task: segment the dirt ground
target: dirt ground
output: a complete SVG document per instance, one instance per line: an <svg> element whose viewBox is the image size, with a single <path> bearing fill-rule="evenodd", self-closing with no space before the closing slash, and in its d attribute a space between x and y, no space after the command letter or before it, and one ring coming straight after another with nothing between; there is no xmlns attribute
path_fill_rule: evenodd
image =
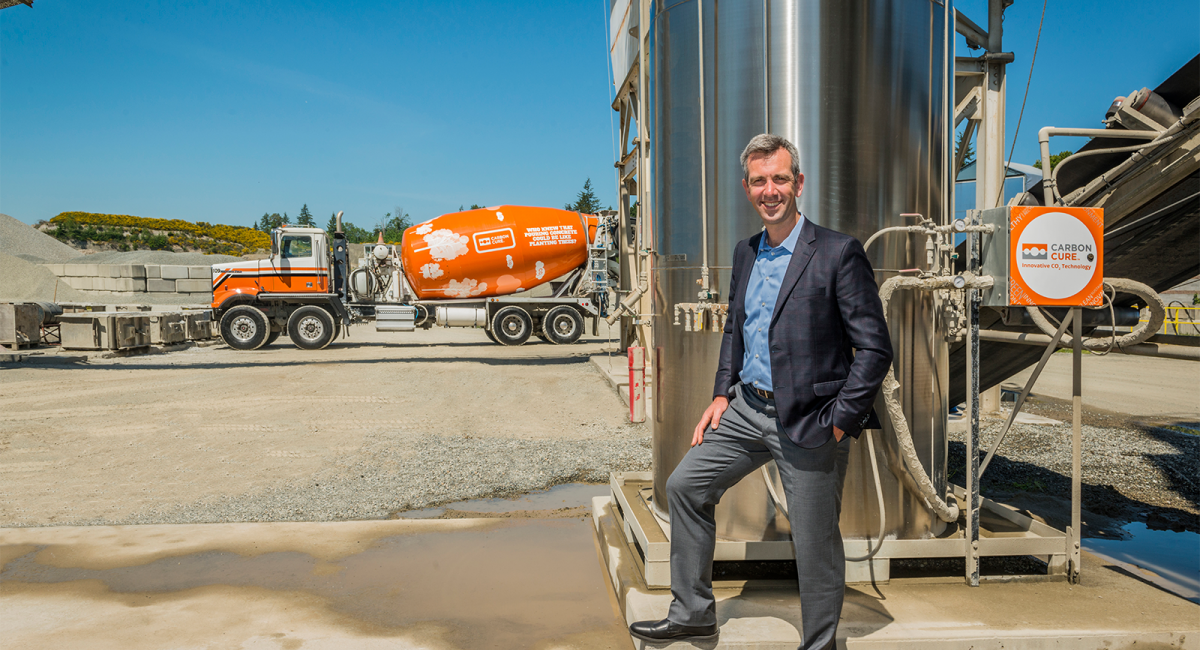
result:
<svg viewBox="0 0 1200 650"><path fill-rule="evenodd" d="M649 463L649 428L629 424L618 396L587 360L615 346L593 337L571 346L554 346L535 339L515 349L492 344L480 330L436 329L411 333L379 333L360 325L324 351L302 351L284 339L256 352L238 352L218 343L169 353L71 362L44 357L0 366L0 527L108 523L182 523L207 519L179 513L208 511L207 520L320 520L379 517L397 509L540 488L609 471L610 462ZM424 485L432 495L423 502L395 496L397 481ZM588 450L623 451L599 461ZM349 500L366 502L363 511L347 506Z"/></svg>

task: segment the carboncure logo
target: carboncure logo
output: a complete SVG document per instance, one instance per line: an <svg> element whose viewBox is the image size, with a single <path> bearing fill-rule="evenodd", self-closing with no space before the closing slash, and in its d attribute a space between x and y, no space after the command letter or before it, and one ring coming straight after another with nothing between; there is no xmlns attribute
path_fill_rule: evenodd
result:
<svg viewBox="0 0 1200 650"><path fill-rule="evenodd" d="M1020 280L1037 300L1060 301L1076 297L1092 285L1099 267L1098 243L1092 229L1076 215L1061 211L1048 211L1034 216L1023 224L1013 257ZM1034 304L1053 304L1053 302L1039 302Z"/></svg>

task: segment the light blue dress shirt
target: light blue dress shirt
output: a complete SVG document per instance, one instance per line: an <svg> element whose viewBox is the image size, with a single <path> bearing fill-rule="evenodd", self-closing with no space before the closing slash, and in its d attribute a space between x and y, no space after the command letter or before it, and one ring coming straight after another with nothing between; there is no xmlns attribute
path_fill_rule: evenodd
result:
<svg viewBox="0 0 1200 650"><path fill-rule="evenodd" d="M739 377L744 384L766 391L773 391L769 343L769 328L782 282L788 268L805 217L801 213L794 228L779 246L771 248L765 231L760 241L756 257L747 285L744 303L746 318L743 328L744 354L742 368Z"/></svg>

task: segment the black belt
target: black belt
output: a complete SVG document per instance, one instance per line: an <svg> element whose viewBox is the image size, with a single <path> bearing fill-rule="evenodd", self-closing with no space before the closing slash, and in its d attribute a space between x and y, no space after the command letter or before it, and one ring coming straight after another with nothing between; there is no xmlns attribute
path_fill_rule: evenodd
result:
<svg viewBox="0 0 1200 650"><path fill-rule="evenodd" d="M763 390L753 386L749 386L756 394L765 400L774 400L774 393L770 391Z"/></svg>

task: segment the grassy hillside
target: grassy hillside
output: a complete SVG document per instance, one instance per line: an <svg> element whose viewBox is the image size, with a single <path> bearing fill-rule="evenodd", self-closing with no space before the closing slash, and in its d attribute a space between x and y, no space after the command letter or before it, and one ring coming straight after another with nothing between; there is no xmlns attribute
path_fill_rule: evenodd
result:
<svg viewBox="0 0 1200 650"><path fill-rule="evenodd" d="M156 250L201 251L206 253L239 256L270 248L270 236L254 228L210 224L206 222L192 222L176 219L145 218L128 215L118 215L77 212L63 212L50 220L51 228L45 232L63 242L103 242L119 250L151 249Z"/></svg>

